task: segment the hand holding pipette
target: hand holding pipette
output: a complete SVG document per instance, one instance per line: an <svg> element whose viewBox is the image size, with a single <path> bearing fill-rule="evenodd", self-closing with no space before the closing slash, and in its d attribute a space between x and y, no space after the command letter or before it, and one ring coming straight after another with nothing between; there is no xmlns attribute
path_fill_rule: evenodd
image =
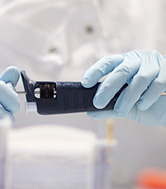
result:
<svg viewBox="0 0 166 189"><path fill-rule="evenodd" d="M113 97L116 92L122 86L126 83L128 83L128 85L123 91L120 95L115 104L114 110L95 112L88 112L89 117L95 119L116 117L120 117L132 119L144 124L151 125L166 125L166 97L164 92L166 91L166 57L155 51L143 52L145 51L133 51L127 53L116 55L108 56L101 59L95 64L89 68L89 69L85 74L82 81L83 86L87 88L91 87L96 84L96 82L104 76L109 74L99 87L93 99L93 103L95 107L99 109L104 108Z"/></svg>
<svg viewBox="0 0 166 189"><path fill-rule="evenodd" d="M19 107L19 103L18 94L8 86L8 83L12 83L12 87L13 85L15 87L19 79L19 70L15 67L8 67L0 76L0 106L1 104L0 111L0 119L3 119L5 115L6 116L9 116L12 120L14 119L13 115L17 110L18 112Z"/></svg>

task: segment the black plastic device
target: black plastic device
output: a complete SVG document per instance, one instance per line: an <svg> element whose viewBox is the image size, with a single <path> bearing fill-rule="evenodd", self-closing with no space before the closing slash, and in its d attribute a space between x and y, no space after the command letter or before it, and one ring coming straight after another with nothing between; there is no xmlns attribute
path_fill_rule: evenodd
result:
<svg viewBox="0 0 166 189"><path fill-rule="evenodd" d="M21 74L24 87L26 94L27 103L32 103L32 102L36 103L38 113L43 115L56 114L71 113L82 112L95 111L108 110L113 109L115 103L118 97L122 91L127 85L127 84L124 85L109 103L106 107L102 109L98 109L94 107L93 102L93 98L100 83L97 83L94 87L90 88L84 88L81 84L80 82L50 82L45 81L43 82L33 81L28 78L25 71L21 71Z"/></svg>

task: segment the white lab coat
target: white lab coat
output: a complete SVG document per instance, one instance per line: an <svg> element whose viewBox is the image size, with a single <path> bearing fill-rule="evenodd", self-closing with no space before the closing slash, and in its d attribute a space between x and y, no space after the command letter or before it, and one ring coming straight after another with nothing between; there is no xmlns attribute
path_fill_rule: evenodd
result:
<svg viewBox="0 0 166 189"><path fill-rule="evenodd" d="M166 2L163 0L98 0L95 1L91 0L60 0L14 0L1 6L0 13L0 50L1 72L9 65L16 65L20 70L25 69L30 77L35 80L61 80L80 81L86 69L98 59L104 55L125 52L133 49L150 50L154 49L164 54L166 47L166 39L165 35L166 31L165 12ZM153 128L141 125L135 122L121 119L116 119L115 124L115 134L119 144L115 156L115 161L113 165L114 173L114 182L115 186L131 186L137 173L144 167L157 167L166 169L165 161L166 157L165 147L166 143L166 129L162 127L157 127ZM49 116L39 116L35 113L25 114L22 105L20 110L16 115L16 121L15 126L19 127L31 124L50 123L59 123L66 124L85 129L94 130L98 135L103 137L105 132L105 121L92 121L87 118L85 114ZM25 97L20 97L21 104L25 101ZM22 87L20 82L18 88Z"/></svg>

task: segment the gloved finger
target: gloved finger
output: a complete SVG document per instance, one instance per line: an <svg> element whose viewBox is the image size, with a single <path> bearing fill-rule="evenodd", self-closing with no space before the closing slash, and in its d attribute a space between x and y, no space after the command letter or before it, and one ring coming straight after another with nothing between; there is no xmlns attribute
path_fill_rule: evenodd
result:
<svg viewBox="0 0 166 189"><path fill-rule="evenodd" d="M0 107L0 119L4 119L7 115L11 121L14 122L15 118L14 120L14 117L12 113L5 110L4 108Z"/></svg>
<svg viewBox="0 0 166 189"><path fill-rule="evenodd" d="M113 111L115 110L102 110L104 111L99 111L87 112L88 117L90 117L90 118L95 120L99 119L103 119L112 118L117 116L116 112Z"/></svg>
<svg viewBox="0 0 166 189"><path fill-rule="evenodd" d="M10 87L9 89L9 86L2 81L0 81L0 103L3 107L4 109L13 113L16 112L19 108L19 103L18 94L14 92Z"/></svg>
<svg viewBox="0 0 166 189"><path fill-rule="evenodd" d="M132 53L130 53L118 67L114 69L100 85L97 91L93 100L93 103L96 108L101 109L105 107L115 95L122 87L125 84L138 72L140 65L141 60L140 59L139 57Z"/></svg>
<svg viewBox="0 0 166 189"><path fill-rule="evenodd" d="M90 67L85 74L81 82L84 87L89 88L94 86L99 80L101 78L106 75L119 65L123 60L124 59L123 55L119 54L118 55L106 56L101 59L95 64Z"/></svg>
<svg viewBox="0 0 166 189"><path fill-rule="evenodd" d="M159 54L158 55L158 59L160 70L158 77L154 80L150 86L141 97L137 103L137 108L141 110L145 110L149 108L154 102L156 102L161 95L166 89L166 78L165 74L166 66L166 58Z"/></svg>
<svg viewBox="0 0 166 189"><path fill-rule="evenodd" d="M13 86L17 86L16 85L19 79L20 74L18 68L17 68L13 66L9 67L0 75L0 80L4 81L6 83L11 82Z"/></svg>
<svg viewBox="0 0 166 189"><path fill-rule="evenodd" d="M120 95L114 107L115 110L121 118L121 116L123 117L129 112L134 105L139 99L143 93L145 91L146 91L149 86L154 79L158 76L159 70L159 66L156 59L155 55L153 53L149 53L143 56L140 68L138 72L133 78L133 79L130 84Z"/></svg>

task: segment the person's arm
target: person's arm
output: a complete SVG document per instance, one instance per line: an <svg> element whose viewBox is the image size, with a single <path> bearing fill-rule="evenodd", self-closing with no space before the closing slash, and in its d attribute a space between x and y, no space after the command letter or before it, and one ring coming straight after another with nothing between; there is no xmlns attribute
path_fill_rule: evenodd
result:
<svg viewBox="0 0 166 189"><path fill-rule="evenodd" d="M93 103L96 108L100 109L106 106L113 97L125 83L128 83L128 87L126 87L117 100L113 110L107 111L95 112L91 112L87 114L94 119L112 117L123 117L133 119L144 124L153 125L166 125L166 96L160 96L166 89L166 58L157 52L155 51L150 51L146 52L142 51L132 51L127 53L105 57L101 59L88 70L85 74L82 81L82 85L87 88L94 86L98 81L99 79L108 74L109 74L104 80L99 87L97 91L93 100Z"/></svg>

